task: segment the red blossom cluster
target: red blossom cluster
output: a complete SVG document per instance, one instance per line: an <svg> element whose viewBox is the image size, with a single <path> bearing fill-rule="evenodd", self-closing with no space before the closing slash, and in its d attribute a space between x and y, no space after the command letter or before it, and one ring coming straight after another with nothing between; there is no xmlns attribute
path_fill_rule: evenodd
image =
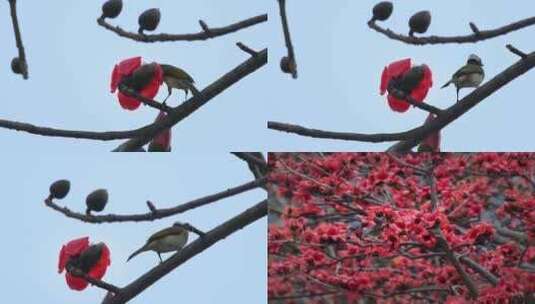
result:
<svg viewBox="0 0 535 304"><path fill-rule="evenodd" d="M382 153L273 153L269 156L271 192L275 202L270 214L269 241L268 293L270 300L291 303L354 303L360 301L388 303L508 303L512 301L533 300L535 289L535 154L509 153L462 153L456 154L424 153L401 155ZM474 292L469 285L475 286Z"/></svg>

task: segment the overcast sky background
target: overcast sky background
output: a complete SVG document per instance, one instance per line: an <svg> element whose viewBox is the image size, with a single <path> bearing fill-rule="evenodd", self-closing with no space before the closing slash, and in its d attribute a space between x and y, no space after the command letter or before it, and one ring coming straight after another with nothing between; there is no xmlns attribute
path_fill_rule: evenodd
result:
<svg viewBox="0 0 535 304"><path fill-rule="evenodd" d="M482 58L488 80L518 60L518 56L509 52L504 46L509 43L528 53L535 49L535 26L508 35L475 44L420 46L413 46L389 39L369 29L365 23L371 18L371 9L377 1L368 0L362 1L339 0L334 1L306 1L306 7L299 1L288 1L288 13L296 52L299 75L297 82L272 74L270 83L277 89L271 101L269 120L292 123L322 130L370 133L395 132L407 130L423 123L427 114L417 109L412 109L403 114L393 113L387 105L385 96L379 96L380 75L385 65L403 58L412 58L415 64L426 63L432 68L435 83L426 100L430 104L444 108L455 102L455 89L451 86L446 89L439 89L464 62L470 53L476 53ZM535 105L530 93L535 82L535 71L532 70L490 97L443 131L442 149L446 151L535 151L535 143L531 138ZM492 29L532 16L535 11L535 1L476 0L446 1L413 0L409 1L394 1L394 11L390 19L380 24L399 32L408 33L408 18L418 10L431 10L433 20L427 35L463 35L471 33L467 23L474 21L481 30ZM274 143L275 150L324 151L352 150L357 151L383 151L392 144L371 144L307 138L271 131L265 141ZM270 46L271 70L277 68L279 58L286 52L280 41L278 46ZM470 89L461 90L461 96L467 95Z"/></svg>
<svg viewBox="0 0 535 304"><path fill-rule="evenodd" d="M104 213L130 214L147 212L146 201L150 200L158 207L170 207L244 183L253 179L245 163L229 154L214 154L181 155L175 158L148 158L138 153L126 155L104 153L97 158L90 154L72 156L13 152L7 152L0 161L2 170L3 216L0 226L3 248L0 252L0 260L4 261L2 272L3 300L12 303L100 303L105 294L100 288L90 287L81 292L71 290L66 286L64 274L57 274L58 257L61 246L71 240L86 236L93 242L105 242L110 248L112 262L103 280L121 287L126 285L159 263L157 255L152 252L144 253L126 263L127 257L142 245L151 234L178 221L188 222L203 230L209 230L265 199L265 192L257 189L173 217L151 222L114 224L87 224L68 218L44 205L50 183L57 179L66 178L71 180L71 193L58 203L80 212L85 211L85 195L98 188L108 188L110 198ZM135 303L265 303L266 287L266 217L221 241L176 269L130 302Z"/></svg>

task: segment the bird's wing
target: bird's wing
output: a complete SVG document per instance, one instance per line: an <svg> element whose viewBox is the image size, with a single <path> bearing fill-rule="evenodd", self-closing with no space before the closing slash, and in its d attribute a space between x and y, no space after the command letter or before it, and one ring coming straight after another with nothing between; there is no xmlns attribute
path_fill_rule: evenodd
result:
<svg viewBox="0 0 535 304"><path fill-rule="evenodd" d="M185 71L184 70L174 66L166 64L161 64L162 69L164 73L164 74L169 75L175 78L180 79L186 80L194 84L194 80L191 75L190 75Z"/></svg>
<svg viewBox="0 0 535 304"><path fill-rule="evenodd" d="M151 235L147 242L148 243L152 242L152 241L160 239L169 235L180 234L186 233L185 232L185 230L183 228L179 227L173 227L175 226L167 228L166 228L162 230L155 233L156 234Z"/></svg>
<svg viewBox="0 0 535 304"><path fill-rule="evenodd" d="M483 73L483 69L480 66L471 64L468 64L464 66L454 73L453 78L457 78L465 75L479 73L477 74L481 74Z"/></svg>

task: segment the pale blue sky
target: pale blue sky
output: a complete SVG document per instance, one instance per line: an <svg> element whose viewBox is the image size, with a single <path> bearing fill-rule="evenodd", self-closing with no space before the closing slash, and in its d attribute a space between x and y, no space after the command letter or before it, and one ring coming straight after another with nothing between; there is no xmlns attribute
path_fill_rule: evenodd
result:
<svg viewBox="0 0 535 304"><path fill-rule="evenodd" d="M394 113L386 105L386 98L378 93L380 75L384 66L395 60L410 57L417 64L427 63L432 69L435 83L426 101L438 107L446 107L455 102L455 89L451 87L443 90L439 89L457 68L464 64L469 53L477 53L483 60L488 80L516 61L518 57L506 50L505 45L509 43L528 53L535 49L534 26L506 36L476 44L421 46L412 46L391 40L369 29L365 23L371 18L371 9L377 0L354 1L348 0L327 1L309 0L304 8L303 1L288 1L288 12L298 63L299 79L294 81L287 77L278 77L272 72L270 85L277 88L270 99L270 120L298 124L309 127L333 131L373 133L402 131L422 124L427 114L414 108L405 114ZM479 106L444 130L442 148L446 151L508 151L512 150L531 151L535 150L535 143L531 138L535 105L530 92L535 81L535 71L531 71L489 98ZM382 25L407 34L408 28L407 21L413 13L425 9L431 10L433 20L427 34L442 35L457 35L470 33L468 22L474 21L481 30L498 27L534 15L535 1L475 0L445 1L413 0L409 1L394 1L394 14ZM375 144L337 141L307 138L271 131L265 138L266 142L276 142L272 149L283 151L289 150L310 151L370 150L383 151L392 144ZM284 45L270 46L271 70L278 70L278 61L285 53ZM461 97L471 91L462 90Z"/></svg>
<svg viewBox="0 0 535 304"><path fill-rule="evenodd" d="M104 241L110 247L112 263L103 279L119 286L124 286L159 263L157 255L151 252L142 254L126 263L127 257L144 243L150 234L177 221L188 222L204 230L208 230L240 213L265 198L265 191L256 189L183 214L153 222L118 224L87 224L68 218L46 207L43 202L51 182L64 177L71 180L71 193L58 203L79 211L85 210L85 196L96 188L107 187L110 197L105 212L125 214L147 212L146 201L151 200L159 207L168 207L239 185L253 179L245 163L229 154L178 154L174 157L152 157L139 153L128 154L100 153L99 158L90 153L77 155L24 153L8 151L1 157L3 217L0 223L1 238L3 243L0 258L3 262L2 298L9 303L100 303L106 292L98 288L90 287L81 292L68 289L63 274L56 273L60 246L73 239L88 235L93 242ZM266 217L230 236L195 257L162 279L129 303L197 303L201 304L222 303L266 303Z"/></svg>

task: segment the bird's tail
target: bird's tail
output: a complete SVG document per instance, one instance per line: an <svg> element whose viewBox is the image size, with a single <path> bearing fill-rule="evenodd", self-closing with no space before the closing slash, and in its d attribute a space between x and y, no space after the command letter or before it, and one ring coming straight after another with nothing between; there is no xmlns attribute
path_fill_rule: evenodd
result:
<svg viewBox="0 0 535 304"><path fill-rule="evenodd" d="M128 257L127 262L134 257L143 252L147 250L146 247L147 246L145 246L141 247L141 248L137 250Z"/></svg>
<svg viewBox="0 0 535 304"><path fill-rule="evenodd" d="M451 80L449 81L440 88L444 88L448 86L453 82Z"/></svg>
<svg viewBox="0 0 535 304"><path fill-rule="evenodd" d="M186 81L182 81L183 84L191 91L194 96L200 94L200 92L195 86L193 83L193 82Z"/></svg>

